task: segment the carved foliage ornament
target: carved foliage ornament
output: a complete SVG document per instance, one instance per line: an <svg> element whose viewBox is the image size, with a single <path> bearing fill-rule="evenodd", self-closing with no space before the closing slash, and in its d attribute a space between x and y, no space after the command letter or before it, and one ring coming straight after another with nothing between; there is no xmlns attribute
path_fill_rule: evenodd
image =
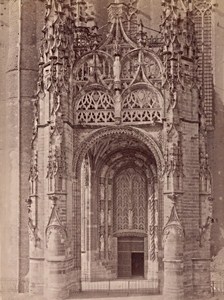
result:
<svg viewBox="0 0 224 300"><path fill-rule="evenodd" d="M36 225L35 223L34 225L35 220L33 220L32 215L32 210L31 205L32 207L33 202L30 196L25 202L26 202L28 211L28 227L30 242L34 245L35 249L37 247L39 242L40 242L40 238L38 233L38 229ZM34 210L34 214L36 213Z"/></svg>
<svg viewBox="0 0 224 300"><path fill-rule="evenodd" d="M39 93L33 100L32 98L33 106L34 115L33 120L33 125L32 136L31 143L32 149L35 149L35 142L37 138L38 133L39 117Z"/></svg>
<svg viewBox="0 0 224 300"><path fill-rule="evenodd" d="M63 144L62 143L61 147L54 147L54 151L52 151L52 146L50 149L48 159L47 174L47 178L55 178L56 176L59 178L65 178L67 174L67 167L65 151Z"/></svg>
<svg viewBox="0 0 224 300"><path fill-rule="evenodd" d="M38 151L36 150L34 150L32 155L30 171L29 177L30 187L30 193L33 194L37 194L38 175Z"/></svg>

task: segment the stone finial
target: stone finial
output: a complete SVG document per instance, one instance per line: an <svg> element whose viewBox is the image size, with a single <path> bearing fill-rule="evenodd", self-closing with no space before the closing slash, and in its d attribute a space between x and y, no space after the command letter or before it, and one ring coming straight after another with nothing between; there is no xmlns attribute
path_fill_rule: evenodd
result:
<svg viewBox="0 0 224 300"><path fill-rule="evenodd" d="M137 41L139 46L142 47L140 46L144 47L146 45L147 35L145 31L144 33L144 26L142 20L140 19L138 26Z"/></svg>

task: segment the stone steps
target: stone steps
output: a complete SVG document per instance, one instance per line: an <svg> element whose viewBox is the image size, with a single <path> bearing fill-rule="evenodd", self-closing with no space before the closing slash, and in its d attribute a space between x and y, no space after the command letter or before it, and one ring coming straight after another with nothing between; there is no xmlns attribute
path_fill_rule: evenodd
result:
<svg viewBox="0 0 224 300"><path fill-rule="evenodd" d="M105 260L101 260L97 257L99 256L97 254L92 261L91 266L92 270L92 274L94 274L94 277L98 279L99 280L109 280L115 278L116 274L116 271L109 261Z"/></svg>

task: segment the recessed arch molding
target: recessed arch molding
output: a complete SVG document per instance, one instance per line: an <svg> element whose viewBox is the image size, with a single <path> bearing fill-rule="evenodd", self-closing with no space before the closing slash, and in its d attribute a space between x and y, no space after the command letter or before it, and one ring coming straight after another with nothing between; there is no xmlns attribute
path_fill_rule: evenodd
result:
<svg viewBox="0 0 224 300"><path fill-rule="evenodd" d="M81 168L81 164L85 156L90 149L99 141L109 137L116 137L124 135L125 136L141 142L146 145L153 155L155 159L158 173L158 177L163 173L164 165L164 159L161 148L158 143L152 135L138 128L130 127L124 126L126 127L119 127L103 128L96 130L89 135L78 147L77 151L75 153L73 164L73 169L75 173L75 177L77 177Z"/></svg>

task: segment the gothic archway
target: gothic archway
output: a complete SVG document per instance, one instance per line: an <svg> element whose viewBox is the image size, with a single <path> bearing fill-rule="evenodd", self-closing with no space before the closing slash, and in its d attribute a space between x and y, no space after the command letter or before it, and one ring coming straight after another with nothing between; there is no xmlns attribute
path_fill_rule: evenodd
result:
<svg viewBox="0 0 224 300"><path fill-rule="evenodd" d="M76 170L77 185L76 207L80 205L81 219L81 259L82 279L91 280L114 279L120 277L130 277L139 273L134 268L134 261L141 260L141 276L147 279L154 280L158 273L158 249L160 241L162 220L158 211L162 211L161 190L159 175L162 169L163 162L160 158L161 153L157 144L152 137L136 129L130 128L113 128L98 130L83 141L75 158L74 170ZM120 248L125 239L129 240L129 246L133 248L129 252L129 271L118 269L119 260L122 260ZM141 249L136 248L141 244Z"/></svg>
<svg viewBox="0 0 224 300"><path fill-rule="evenodd" d="M153 136L147 133L140 129L130 126L121 126L117 127L112 125L110 128L103 128L95 130L91 133L77 146L77 150L74 155L73 165L73 169L76 177L77 175L78 177L81 169L81 163L85 157L91 147L93 147L101 142L101 140L105 140L109 137L113 138L114 137L118 137L122 138L123 136L130 140L136 140L145 145L146 148L152 153L155 160L158 173L158 175L162 175L164 168L164 157L160 147L157 142L153 137Z"/></svg>

